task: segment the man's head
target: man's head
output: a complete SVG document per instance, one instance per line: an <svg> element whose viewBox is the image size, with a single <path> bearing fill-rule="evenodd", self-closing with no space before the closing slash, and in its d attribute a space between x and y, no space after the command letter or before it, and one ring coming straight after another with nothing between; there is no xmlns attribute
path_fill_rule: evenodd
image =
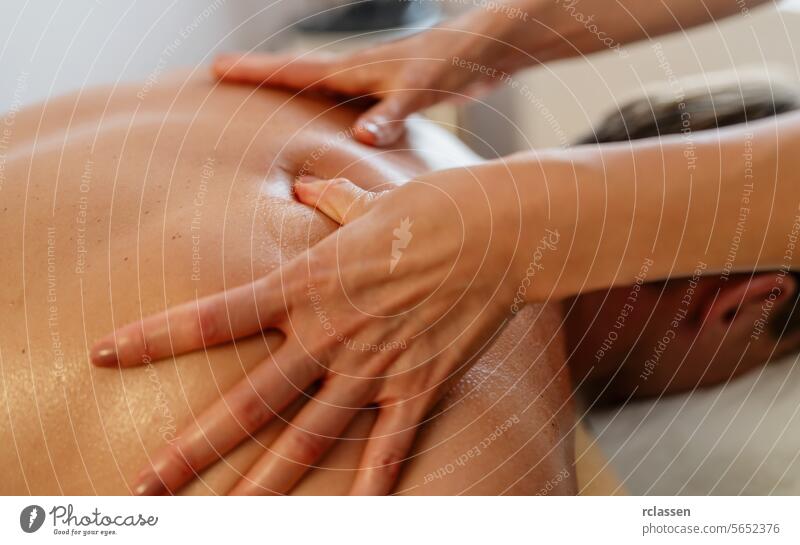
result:
<svg viewBox="0 0 800 545"><path fill-rule="evenodd" d="M769 359L800 349L800 307L800 276L786 270L750 274L706 275L704 270L697 269L693 277L651 283L648 278L648 263L644 261L636 284L583 295L567 302L571 358L577 381L587 377L599 394L608 385L604 397L611 399L635 395L658 395L721 382L744 371L765 364ZM798 108L800 98L794 89L762 81L737 82L731 84L702 89L677 99L655 95L629 103L609 117L581 143L621 141L689 131L707 130L772 116Z"/></svg>

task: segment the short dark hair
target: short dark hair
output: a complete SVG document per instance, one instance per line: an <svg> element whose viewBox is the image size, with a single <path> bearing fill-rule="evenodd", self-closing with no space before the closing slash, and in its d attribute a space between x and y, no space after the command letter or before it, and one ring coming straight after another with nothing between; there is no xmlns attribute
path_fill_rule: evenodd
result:
<svg viewBox="0 0 800 545"><path fill-rule="evenodd" d="M578 144L604 143L625 141L693 131L709 130L775 116L800 108L800 94L796 88L784 82L760 78L749 78L742 80L735 74L729 74L713 85L687 84L681 93L673 92L681 85L671 86L668 94L656 93L628 102L605 117L592 132L579 140ZM800 329L800 289L778 310L769 323L769 329L776 338ZM800 273L790 272L795 281L800 285Z"/></svg>
<svg viewBox="0 0 800 545"><path fill-rule="evenodd" d="M592 132L579 140L579 144L618 142L680 133L687 130L694 131L708 130L747 122L774 116L800 108L800 95L795 88L785 83L758 78L739 80L732 75L714 84L704 85L689 82L685 86L677 85L671 87L668 93L653 93L628 102L609 114L596 126ZM673 92L676 87L680 92Z"/></svg>

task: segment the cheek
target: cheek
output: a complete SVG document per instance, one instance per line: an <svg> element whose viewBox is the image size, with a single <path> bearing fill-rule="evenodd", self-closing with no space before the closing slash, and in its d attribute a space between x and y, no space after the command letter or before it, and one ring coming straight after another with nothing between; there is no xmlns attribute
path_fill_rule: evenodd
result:
<svg viewBox="0 0 800 545"><path fill-rule="evenodd" d="M713 356L714 352L718 358L724 354L735 363L745 351L752 353L757 352L759 344L757 340L751 339L751 335L754 331L752 325L748 319L741 316L731 322L713 321L709 319L703 321L703 317L698 314L695 331L687 331L685 335L689 342L693 340L697 351L704 350Z"/></svg>
<svg viewBox="0 0 800 545"><path fill-rule="evenodd" d="M633 308L626 325L628 339L637 343L637 348L643 348L651 347L657 342L666 338L675 339L681 334L682 326L688 315L683 315L680 306L680 301L669 291L662 292L660 288L656 289L647 287L642 289L635 301L627 301L627 305L622 308Z"/></svg>

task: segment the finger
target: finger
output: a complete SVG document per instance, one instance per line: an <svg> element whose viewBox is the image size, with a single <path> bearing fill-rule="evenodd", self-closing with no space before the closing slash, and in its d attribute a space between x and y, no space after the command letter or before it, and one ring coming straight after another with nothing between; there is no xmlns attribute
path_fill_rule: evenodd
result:
<svg viewBox="0 0 800 545"><path fill-rule="evenodd" d="M304 351L289 341L282 346L273 359L266 360L250 372L213 405L207 409L172 441L151 458L151 464L138 475L132 486L135 495L157 495L177 490L209 465L216 461L271 420L275 415L281 412L316 380L321 377L324 370L307 357Z"/></svg>
<svg viewBox="0 0 800 545"><path fill-rule="evenodd" d="M327 381L313 399L308 402L270 449L250 470L230 493L236 495L284 494L289 492L311 466L324 454L335 439L341 436L352 419L369 401L373 390L368 380L336 376Z"/></svg>
<svg viewBox="0 0 800 545"><path fill-rule="evenodd" d="M310 176L303 176L296 181L295 192L298 198L302 203L315 207L331 219L341 225L349 223L366 213L375 200L381 196L384 192L373 192L365 190L356 185L346 178L322 179Z"/></svg>
<svg viewBox="0 0 800 545"><path fill-rule="evenodd" d="M409 90L389 93L374 106L359 117L355 124L354 136L363 143L379 147L392 145L402 137L405 131L404 120L413 113L428 105L430 101L424 98L426 91Z"/></svg>
<svg viewBox="0 0 800 545"><path fill-rule="evenodd" d="M469 85L459 93L463 96L458 98L454 98L452 102L456 104L467 104L472 102L476 99L489 94L493 90L498 87L499 82L494 80L480 80Z"/></svg>
<svg viewBox="0 0 800 545"><path fill-rule="evenodd" d="M411 449L422 418L426 414L427 405L419 401L414 401L414 406L397 405L384 408L380 410L361 460L360 466L351 489L351 495L387 495L393 490L403 463Z"/></svg>
<svg viewBox="0 0 800 545"><path fill-rule="evenodd" d="M247 336L274 324L274 320L283 312L283 301L280 291L280 271L276 271L254 282L177 306L164 312L124 326L94 344L89 355L94 364L100 366L120 365L129 366L145 364L170 356L177 355Z"/></svg>
<svg viewBox="0 0 800 545"><path fill-rule="evenodd" d="M213 64L213 72L220 80L233 82L276 85L299 89L319 85L330 73L335 57L321 54L300 57L289 55L275 55L263 54L231 55L220 55Z"/></svg>

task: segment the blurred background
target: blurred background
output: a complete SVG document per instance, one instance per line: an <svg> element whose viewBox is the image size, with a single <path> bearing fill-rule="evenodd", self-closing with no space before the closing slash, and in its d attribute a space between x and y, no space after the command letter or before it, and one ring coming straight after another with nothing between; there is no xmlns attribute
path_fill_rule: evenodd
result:
<svg viewBox="0 0 800 545"><path fill-rule="evenodd" d="M0 3L0 111L8 111L89 85L155 79L172 68L203 67L220 51L326 48L344 50L413 32L477 4L471 0L365 0L357 1L312 0L8 0ZM687 75L706 80L712 72L761 73L800 86L796 44L800 38L800 0L790 0L695 30L599 54L529 70L517 76L520 88L501 87L481 103L437 108L431 116L464 129L458 134L478 152L489 158L532 147L565 146L587 133L591 124L630 98L641 96L650 88L674 90ZM794 358L747 376L730 385L655 402L643 402L591 416L592 427L608 457L630 492L658 494L739 494L800 493L800 379Z"/></svg>
<svg viewBox="0 0 800 545"><path fill-rule="evenodd" d="M262 50L324 48L342 50L397 36L435 23L439 19L481 3L470 0L184 0L136 0L122 3L109 0L18 0L0 3L0 68L5 82L0 89L0 111L94 84L147 79L172 68L205 65L219 52L234 50ZM463 127L462 137L483 156L501 155L529 147L566 145L587 132L591 123L629 97L641 95L647 87L667 85L676 78L728 69L782 74L784 79L800 83L795 44L800 36L800 0L787 0L777 9L768 7L685 33L591 56L533 69L517 77L522 85L517 89L501 86L482 103L437 111L435 115ZM466 137L472 131L478 138Z"/></svg>

